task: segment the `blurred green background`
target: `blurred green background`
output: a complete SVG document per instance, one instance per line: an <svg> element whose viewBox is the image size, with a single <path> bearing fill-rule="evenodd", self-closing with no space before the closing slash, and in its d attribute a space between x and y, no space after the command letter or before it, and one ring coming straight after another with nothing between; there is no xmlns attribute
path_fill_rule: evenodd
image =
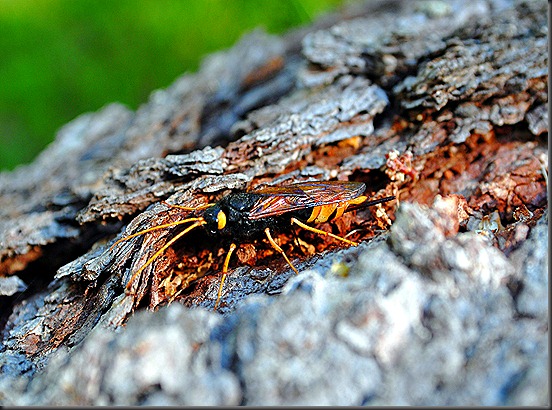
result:
<svg viewBox="0 0 552 410"><path fill-rule="evenodd" d="M310 23L322 13L332 11L343 4L344 0L53 0L0 0L0 171L13 169L17 164L31 162L41 150L54 139L56 131L63 125L79 115L89 111L94 111L111 102L122 102L133 110L146 101L152 91L169 85L182 73L196 71L203 56L214 51L231 47L244 33L261 26L270 33L279 34L293 27Z"/></svg>

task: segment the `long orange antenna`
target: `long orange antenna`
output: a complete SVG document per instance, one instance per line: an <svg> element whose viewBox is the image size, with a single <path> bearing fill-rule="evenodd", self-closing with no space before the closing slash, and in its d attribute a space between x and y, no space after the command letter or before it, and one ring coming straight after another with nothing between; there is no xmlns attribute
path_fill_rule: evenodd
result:
<svg viewBox="0 0 552 410"><path fill-rule="evenodd" d="M191 225L178 234L170 240L162 247L151 257L147 260L145 264L138 269L132 276L126 286L126 289L129 291L133 283L137 276L170 246L179 239L186 234L197 227L206 224L205 220L202 218L190 218L187 220L195 220L196 222ZM170 226L176 225L179 223L173 223L171 224L166 224ZM153 228L149 229L153 230ZM184 221L177 221L180 222ZM154 227L155 228L159 227Z"/></svg>
<svg viewBox="0 0 552 410"><path fill-rule="evenodd" d="M110 251L118 244L125 241L130 239L155 230L164 229L172 226L176 226L182 224L193 221L199 221L204 219L201 217L195 217L193 218L188 218L183 220L177 221L172 222L148 228L132 234L122 238L118 240L110 247Z"/></svg>
<svg viewBox="0 0 552 410"><path fill-rule="evenodd" d="M163 201L164 204L170 207L176 208L189 211L196 211L206 209L216 204L214 203L209 203L205 204L195 207L188 207L169 203L165 201Z"/></svg>

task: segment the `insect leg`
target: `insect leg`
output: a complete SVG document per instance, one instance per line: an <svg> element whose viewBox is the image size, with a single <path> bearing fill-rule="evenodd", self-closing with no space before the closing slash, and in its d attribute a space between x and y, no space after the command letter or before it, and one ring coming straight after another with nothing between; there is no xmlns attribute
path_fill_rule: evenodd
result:
<svg viewBox="0 0 552 410"><path fill-rule="evenodd" d="M303 223L295 218L291 218L291 223L293 224L294 223L307 230L320 234L320 235L329 236L336 239L340 240L353 246L357 246L358 244L357 243L344 238L325 231L317 229Z"/></svg>
<svg viewBox="0 0 552 410"><path fill-rule="evenodd" d="M229 264L230 258L232 254L236 248L236 244L232 243L226 256L225 261L223 267L221 282L219 286L216 303L215 302L214 310L216 310L217 309L221 298L223 286L226 278Z"/></svg>
<svg viewBox="0 0 552 410"><path fill-rule="evenodd" d="M274 240L271 235L268 226L265 230L265 233L269 241L273 248L281 254L289 265L295 272L297 274L299 273L298 272L286 255L283 250Z"/></svg>

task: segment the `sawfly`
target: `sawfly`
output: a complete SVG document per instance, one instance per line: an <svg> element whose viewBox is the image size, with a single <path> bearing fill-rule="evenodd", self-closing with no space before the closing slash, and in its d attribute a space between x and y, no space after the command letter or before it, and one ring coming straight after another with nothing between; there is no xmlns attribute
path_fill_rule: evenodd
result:
<svg viewBox="0 0 552 410"><path fill-rule="evenodd" d="M179 239L196 228L203 227L208 236L231 243L223 265L221 281L219 286L215 308L219 306L231 256L237 247L237 243L257 238L264 234L273 248L280 253L294 272L299 273L283 250L274 240L271 232L295 225L318 234L331 237L350 245L357 246L355 242L340 236L313 227L307 224L323 223L340 217L346 212L390 201L394 196L371 200L363 194L366 188L365 184L361 182L337 181L315 181L295 183L281 186L262 186L249 191L229 194L216 202L194 207L187 207L170 204L166 205L191 212L191 217L148 228L119 239L112 245L111 249L121 242L152 231L179 225L188 224L188 226L172 238L150 257L131 277L126 287L127 291L131 290L132 284L136 277L168 248Z"/></svg>

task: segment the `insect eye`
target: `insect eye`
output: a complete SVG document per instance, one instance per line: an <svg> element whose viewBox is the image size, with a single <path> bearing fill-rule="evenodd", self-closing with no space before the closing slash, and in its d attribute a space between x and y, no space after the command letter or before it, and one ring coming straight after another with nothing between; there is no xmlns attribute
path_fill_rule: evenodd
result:
<svg viewBox="0 0 552 410"><path fill-rule="evenodd" d="M221 230L226 226L226 216L225 214L222 210L218 212L217 217L217 227L220 231Z"/></svg>

